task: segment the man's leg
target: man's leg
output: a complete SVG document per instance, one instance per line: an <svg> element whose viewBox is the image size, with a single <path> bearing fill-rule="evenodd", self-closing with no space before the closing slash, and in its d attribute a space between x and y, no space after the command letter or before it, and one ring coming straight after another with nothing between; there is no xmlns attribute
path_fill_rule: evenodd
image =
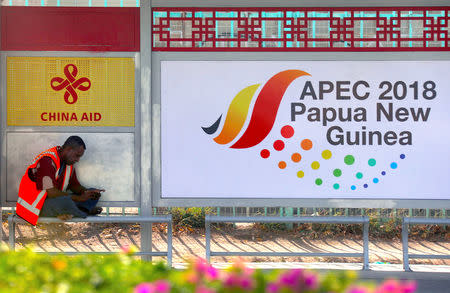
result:
<svg viewBox="0 0 450 293"><path fill-rule="evenodd" d="M94 200L95 199L89 199L89 200L82 202L76 202L76 206L82 211L88 214L97 214L101 213L102 209L100 208L96 208L96 204L98 203L98 199ZM98 211L100 212L97 212Z"/></svg>
<svg viewBox="0 0 450 293"><path fill-rule="evenodd" d="M87 218L87 214L79 209L73 201L70 196L62 196L60 197L50 198L46 198L40 213L40 216L47 217L57 217L61 215L72 215L75 217Z"/></svg>

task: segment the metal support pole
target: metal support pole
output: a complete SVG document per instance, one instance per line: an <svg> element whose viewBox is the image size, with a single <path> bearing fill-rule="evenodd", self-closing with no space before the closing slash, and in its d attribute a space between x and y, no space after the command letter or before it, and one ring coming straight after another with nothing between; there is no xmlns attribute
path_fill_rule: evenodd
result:
<svg viewBox="0 0 450 293"><path fill-rule="evenodd" d="M402 238L403 258L403 267L404 271L411 271L410 266L409 268L409 263L408 244L408 232L409 226L405 218L403 218L402 229Z"/></svg>
<svg viewBox="0 0 450 293"><path fill-rule="evenodd" d="M154 148L153 142L156 136L153 119L157 119L153 115L151 91L151 66L152 60L151 55L152 33L152 15L151 10L152 4L151 0L140 0L140 52L139 56L140 66L140 108L138 125L140 125L138 138L140 143L140 158L139 165L141 170L139 179L140 187L140 206L142 216L152 216L152 187L151 183L153 178L152 167L158 163L154 159L158 156L153 156ZM140 225L141 235L141 250L147 252L152 252L152 224L148 223L144 223ZM141 259L151 261L151 256L143 256Z"/></svg>
<svg viewBox="0 0 450 293"><path fill-rule="evenodd" d="M369 219L368 217L364 217L366 221L364 222L363 227L363 270L367 270L371 269L369 267Z"/></svg>
<svg viewBox="0 0 450 293"><path fill-rule="evenodd" d="M210 228L210 222L209 217L210 216L206 215L205 220L205 242L206 258L207 262L210 262L211 249L210 246L211 235Z"/></svg>
<svg viewBox="0 0 450 293"><path fill-rule="evenodd" d="M172 222L168 223L167 222L168 227L167 232L168 241L167 254L167 259L168 265L171 269L172 265L172 249L173 251L172 242L172 237L173 231Z"/></svg>
<svg viewBox="0 0 450 293"><path fill-rule="evenodd" d="M15 214L14 216L13 214L8 217L9 233L9 246L11 251L14 251L15 249L15 224L14 220Z"/></svg>

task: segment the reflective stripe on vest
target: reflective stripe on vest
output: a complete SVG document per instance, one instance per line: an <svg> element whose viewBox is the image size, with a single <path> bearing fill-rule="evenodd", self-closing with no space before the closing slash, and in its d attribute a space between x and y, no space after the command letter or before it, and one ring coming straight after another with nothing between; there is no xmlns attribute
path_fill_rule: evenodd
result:
<svg viewBox="0 0 450 293"><path fill-rule="evenodd" d="M39 216L40 210L38 209L37 208L38 203L40 202L46 193L46 190L42 190L32 204L30 204L23 199L19 197L17 202L25 208L37 216Z"/></svg>
<svg viewBox="0 0 450 293"><path fill-rule="evenodd" d="M65 171L63 185L62 190L63 192L66 191L70 180L72 168L72 166L67 166L66 164L66 169Z"/></svg>

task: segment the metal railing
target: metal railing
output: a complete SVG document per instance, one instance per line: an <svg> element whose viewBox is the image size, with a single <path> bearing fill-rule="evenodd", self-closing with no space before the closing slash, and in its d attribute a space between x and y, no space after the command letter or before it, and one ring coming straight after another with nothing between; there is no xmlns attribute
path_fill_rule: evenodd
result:
<svg viewBox="0 0 450 293"><path fill-rule="evenodd" d="M403 218L402 231L402 239L403 261L403 269L406 271L411 271L409 264L409 258L416 259L450 259L450 254L442 255L418 254L409 254L408 250L408 246L409 226L422 224L423 225L450 225L450 218L442 219L420 218Z"/></svg>
<svg viewBox="0 0 450 293"><path fill-rule="evenodd" d="M317 257L359 257L363 258L363 270L369 270L369 218L364 216L358 217L273 217L269 216L241 217L236 217L216 216L206 215L205 222L206 260L210 261L211 256L294 256ZM250 252L246 251L240 252L219 252L211 251L211 223L227 223L232 223L312 223L335 224L363 224L363 253L331 253L303 252Z"/></svg>

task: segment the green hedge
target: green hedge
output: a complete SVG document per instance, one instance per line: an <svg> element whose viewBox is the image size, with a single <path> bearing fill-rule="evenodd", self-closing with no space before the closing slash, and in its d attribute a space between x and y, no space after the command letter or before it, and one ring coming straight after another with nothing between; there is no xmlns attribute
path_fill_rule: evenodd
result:
<svg viewBox="0 0 450 293"><path fill-rule="evenodd" d="M294 292L317 293L321 292L350 293L410 293L415 291L415 283L401 283L393 280L387 281L377 288L372 285L360 285L355 272L338 271L320 275L314 272L300 269L284 270L253 270L245 267L242 261L236 262L226 270L218 270L211 266L201 259L196 259L189 263L189 267L184 270L169 269L164 263L153 264L142 261L133 256L133 250L129 249L123 253L115 255L101 256L96 255L74 256L37 254L29 250L23 250L16 252L10 252L4 246L0 251L0 292L28 293L37 292L56 292L60 293L71 292L128 292L143 293L194 292L198 293L227 292L257 292L282 293Z"/></svg>

